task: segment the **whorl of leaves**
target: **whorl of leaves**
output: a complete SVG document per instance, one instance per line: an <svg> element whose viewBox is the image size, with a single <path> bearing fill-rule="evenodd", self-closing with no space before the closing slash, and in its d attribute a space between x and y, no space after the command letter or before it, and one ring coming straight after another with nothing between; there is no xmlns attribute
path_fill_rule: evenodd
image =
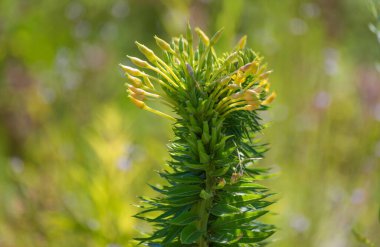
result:
<svg viewBox="0 0 380 247"><path fill-rule="evenodd" d="M192 31L189 26L185 37L174 38L170 44L155 36L158 47L163 51L164 56L160 58L150 49L136 42L139 49L148 61L133 57L128 57L139 69L121 65L129 80L128 87L128 96L138 107L175 121L173 129L176 135L169 148L171 159L167 162L168 168L158 174L168 182L166 186L150 186L162 195L156 198L142 198L142 211L135 216L154 225L154 232L147 237L136 239L148 246L262 246L267 238L275 232L274 226L258 222L259 218L268 213L267 207L272 203L268 189L256 182L266 177L266 170L253 167L254 163L261 158L266 150L265 146L258 143L256 136L262 129L258 112L267 109L267 105L274 99L275 93L269 93L268 71L259 56L250 49L245 48L246 37L242 38L232 52L217 56L213 46L220 37L222 32L218 32L210 39L199 29L194 29L200 38L196 49L193 48L193 38ZM175 114L167 114L150 107L145 103L150 99L158 100L170 106Z"/></svg>

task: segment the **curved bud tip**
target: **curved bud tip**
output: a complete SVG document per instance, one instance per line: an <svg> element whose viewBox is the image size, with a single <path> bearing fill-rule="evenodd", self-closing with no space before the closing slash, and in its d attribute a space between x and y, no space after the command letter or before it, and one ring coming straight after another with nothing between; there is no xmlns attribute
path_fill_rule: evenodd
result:
<svg viewBox="0 0 380 247"><path fill-rule="evenodd" d="M245 48L247 40L247 35L244 35L238 42L236 46L236 49L241 50Z"/></svg>
<svg viewBox="0 0 380 247"><path fill-rule="evenodd" d="M241 67L240 68L240 69L242 72L255 74L257 72L259 65L260 64L256 61L248 63Z"/></svg>
<svg viewBox="0 0 380 247"><path fill-rule="evenodd" d="M138 108L143 109L145 107L145 103L142 101L134 98L133 96L129 95L128 94L128 98L130 98L130 99Z"/></svg>
<svg viewBox="0 0 380 247"><path fill-rule="evenodd" d="M171 53L174 53L174 51L171 47L170 44L165 41L157 36L154 36L155 40L156 40L156 44L163 50Z"/></svg>
<svg viewBox="0 0 380 247"><path fill-rule="evenodd" d="M196 28L195 29L195 30L199 37L206 46L209 46L210 42L210 41L207 35L198 27Z"/></svg>
<svg viewBox="0 0 380 247"><path fill-rule="evenodd" d="M126 73L128 79L134 86L139 88L140 87L142 86L142 82L139 78L132 76L127 73L127 75Z"/></svg>
<svg viewBox="0 0 380 247"><path fill-rule="evenodd" d="M128 74L135 76L143 76L144 74L143 72L139 71L139 70L125 65L119 64L119 65L124 71L125 72Z"/></svg>
<svg viewBox="0 0 380 247"><path fill-rule="evenodd" d="M278 95L274 92L272 92L262 103L262 105L268 105L273 102L273 101L277 96Z"/></svg>
<svg viewBox="0 0 380 247"><path fill-rule="evenodd" d="M149 68L150 66L147 62L136 57L128 56L127 56L131 61L133 63L137 66L144 68Z"/></svg>
<svg viewBox="0 0 380 247"><path fill-rule="evenodd" d="M144 45L140 44L139 42L135 41L135 43L137 46L140 52L151 62L157 61L156 60L157 58L153 51L148 48Z"/></svg>

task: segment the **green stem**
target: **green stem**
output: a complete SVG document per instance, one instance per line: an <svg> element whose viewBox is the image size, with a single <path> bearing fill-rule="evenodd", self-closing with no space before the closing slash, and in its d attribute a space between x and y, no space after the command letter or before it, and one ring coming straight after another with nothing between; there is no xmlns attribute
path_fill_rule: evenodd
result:
<svg viewBox="0 0 380 247"><path fill-rule="evenodd" d="M209 198L201 200L198 205L198 214L200 218L199 225L199 229L205 234L199 239L198 246L201 247L209 247L208 242L206 237L208 230L208 223L210 212L212 206L214 190L214 179L210 174L214 167L210 164L209 168L206 172L206 186L205 191L212 196Z"/></svg>

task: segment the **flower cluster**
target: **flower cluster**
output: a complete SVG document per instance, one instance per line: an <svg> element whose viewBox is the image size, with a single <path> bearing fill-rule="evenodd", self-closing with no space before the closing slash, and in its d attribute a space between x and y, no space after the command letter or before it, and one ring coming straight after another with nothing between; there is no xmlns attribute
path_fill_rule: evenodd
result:
<svg viewBox="0 0 380 247"><path fill-rule="evenodd" d="M217 32L211 40L197 27L196 31L201 41L200 48L194 52L192 41L182 38L173 38L171 44L155 36L156 44L164 52L166 60L161 59L150 49L140 43L136 42L138 48L148 61L134 57L128 56L132 63L143 70L124 65L120 65L129 80L127 84L129 97L136 106L164 117L174 120L172 116L151 108L145 104L148 99L159 99L174 108L178 107L178 95L184 95L195 86L207 94L213 102L214 110L221 115L225 116L235 111L251 111L256 110L271 103L275 97L276 93L270 93L270 84L267 79L271 71L267 71L266 64L262 64L262 58L249 50L251 61L245 61L245 52L246 35L241 39L232 54L225 54L221 60L217 58L213 46L219 38L222 31ZM160 88L155 88L154 84Z"/></svg>

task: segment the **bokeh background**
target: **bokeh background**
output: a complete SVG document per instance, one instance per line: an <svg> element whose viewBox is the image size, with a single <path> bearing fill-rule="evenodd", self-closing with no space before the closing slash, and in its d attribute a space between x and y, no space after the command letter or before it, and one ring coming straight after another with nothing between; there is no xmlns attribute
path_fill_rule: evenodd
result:
<svg viewBox="0 0 380 247"><path fill-rule="evenodd" d="M271 209L276 213L267 219L281 228L272 238L271 246L339 247L364 246L353 236L354 229L380 247L379 203L380 199L380 47L375 35L368 27L375 31L376 21L368 1L350 0L317 0L313 1L291 0L93 0L67 1L39 0L0 0L0 247L47 246L99 246L110 247L135 246L131 239L147 227L130 216L136 213L137 195L153 195L146 184L160 181L153 170L159 170L167 157L165 146L172 135L168 121L136 108L127 100L124 85L125 79L118 66L119 62L127 63L125 54L138 55L134 42L136 40L155 48L153 34L166 39L184 32L187 19L194 26L200 26L210 35L221 27L225 27L225 31L216 51L228 50L243 34L248 34L248 45L265 57L274 71L270 81L279 95L271 110L263 116L268 125L264 141L270 143L271 148L262 164L280 175L266 182L278 195L279 200Z"/></svg>

